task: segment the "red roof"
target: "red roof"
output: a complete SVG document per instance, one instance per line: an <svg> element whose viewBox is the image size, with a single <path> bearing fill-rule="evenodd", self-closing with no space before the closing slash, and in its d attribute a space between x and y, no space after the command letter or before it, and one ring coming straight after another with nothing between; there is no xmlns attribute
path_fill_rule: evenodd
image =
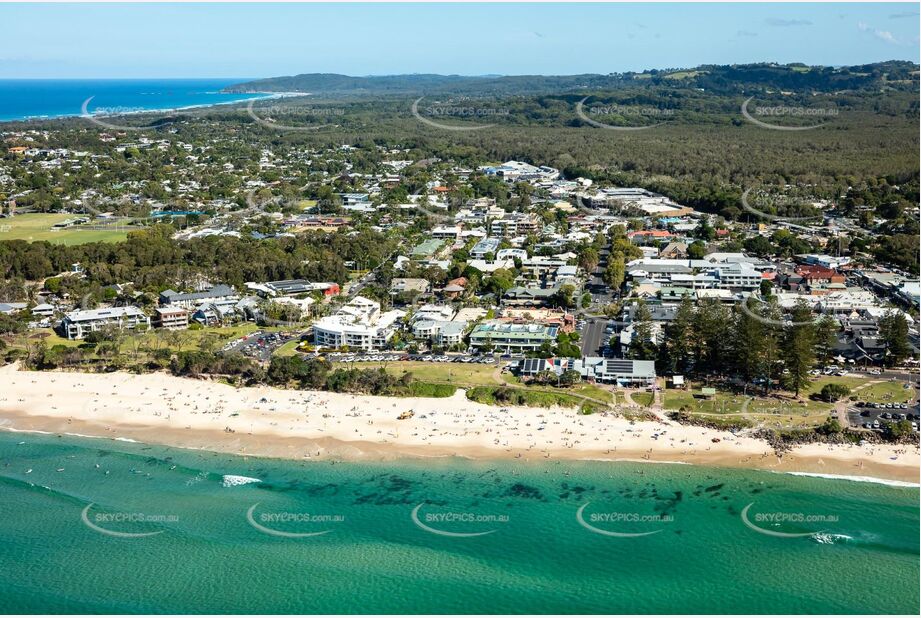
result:
<svg viewBox="0 0 921 618"><path fill-rule="evenodd" d="M641 236L649 236L657 238L665 238L672 237L672 234L670 232L663 230L642 230L628 233L628 237Z"/></svg>

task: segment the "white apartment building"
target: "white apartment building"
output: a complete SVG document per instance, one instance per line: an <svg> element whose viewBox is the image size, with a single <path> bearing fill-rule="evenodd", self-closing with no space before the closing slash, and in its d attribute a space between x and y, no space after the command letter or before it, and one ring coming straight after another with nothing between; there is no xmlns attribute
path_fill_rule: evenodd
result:
<svg viewBox="0 0 921 618"><path fill-rule="evenodd" d="M490 234L496 237L510 238L536 232L540 229L540 222L535 216L518 213L512 213L502 218L491 221Z"/></svg>
<svg viewBox="0 0 921 618"><path fill-rule="evenodd" d="M108 326L113 326L120 329L133 328L140 325L150 327L150 318L137 307L130 306L99 309L73 311L65 315L61 323L61 329L68 339L82 339L88 334Z"/></svg>
<svg viewBox="0 0 921 618"><path fill-rule="evenodd" d="M398 310L382 312L379 303L361 296L357 296L332 316L323 317L314 324L314 341L317 346L337 348L346 346L352 349L359 349L369 351L384 348L395 332L398 322L406 313Z"/></svg>

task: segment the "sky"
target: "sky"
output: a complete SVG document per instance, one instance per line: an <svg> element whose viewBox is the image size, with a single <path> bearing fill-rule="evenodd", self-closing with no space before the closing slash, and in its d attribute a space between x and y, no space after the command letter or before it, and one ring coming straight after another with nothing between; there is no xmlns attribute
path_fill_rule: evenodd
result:
<svg viewBox="0 0 921 618"><path fill-rule="evenodd" d="M306 73L336 73L359 75L422 73L485 75L605 73L767 61L843 66L889 60L919 60L919 3L901 3L539 4L207 4L0 4L0 78L104 78L211 77L253 78Z"/></svg>

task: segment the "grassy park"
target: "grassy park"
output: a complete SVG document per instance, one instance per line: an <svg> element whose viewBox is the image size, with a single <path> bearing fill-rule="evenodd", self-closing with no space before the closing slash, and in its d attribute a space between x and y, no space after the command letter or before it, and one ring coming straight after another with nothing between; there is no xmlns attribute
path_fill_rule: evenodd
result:
<svg viewBox="0 0 921 618"><path fill-rule="evenodd" d="M0 240L7 240L46 241L57 244L74 245L95 242L118 242L126 239L128 231L124 226L119 225L117 230L113 224L110 229L93 229L93 226L75 226L67 228L54 228L53 225L76 217L76 215L60 214L23 214L8 218L0 219Z"/></svg>
<svg viewBox="0 0 921 618"><path fill-rule="evenodd" d="M615 394L608 390L591 384L578 384L565 388L556 388L552 386L527 386L517 376L507 373L500 373L496 366L492 365L406 361L394 361L390 362L370 362L354 363L354 368L371 369L381 367L394 376L401 376L406 372L410 372L415 380L432 384L449 384L464 388L484 387L478 398L484 400L489 399L488 389L501 386L525 390L537 398L537 393L545 393L543 400L551 400L553 395L564 395L570 397L562 403L581 402L586 398L600 402L616 403ZM347 367L353 364L338 362L333 367Z"/></svg>

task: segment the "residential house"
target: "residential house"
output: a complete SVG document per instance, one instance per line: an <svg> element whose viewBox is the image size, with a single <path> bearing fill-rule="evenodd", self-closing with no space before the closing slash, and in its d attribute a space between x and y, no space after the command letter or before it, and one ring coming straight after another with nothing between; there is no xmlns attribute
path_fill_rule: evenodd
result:
<svg viewBox="0 0 921 618"><path fill-rule="evenodd" d="M390 287L390 293L393 297L399 295L408 297L425 295L429 292L431 285L428 280L420 278L393 278Z"/></svg>

